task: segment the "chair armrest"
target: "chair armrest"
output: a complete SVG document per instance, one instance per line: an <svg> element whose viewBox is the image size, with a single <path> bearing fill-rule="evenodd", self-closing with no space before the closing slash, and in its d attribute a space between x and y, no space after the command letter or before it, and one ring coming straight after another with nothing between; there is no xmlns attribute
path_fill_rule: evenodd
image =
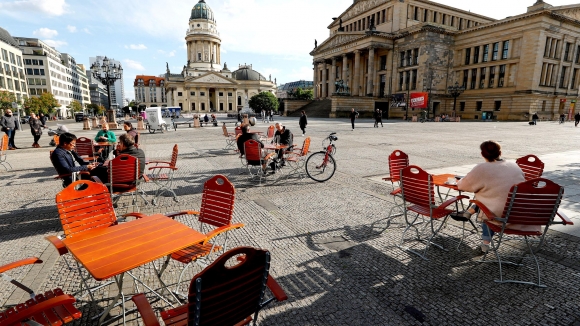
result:
<svg viewBox="0 0 580 326"><path fill-rule="evenodd" d="M145 295L141 293L134 296L131 299L135 304L141 316L145 326L161 326L152 308Z"/></svg>
<svg viewBox="0 0 580 326"><path fill-rule="evenodd" d="M19 313L11 315L6 319L1 320L2 325L20 325L20 322L28 319L34 315L38 314L53 308L60 306L74 303L76 301L74 297L70 295L65 294L63 295L59 295L49 299L28 307L28 308L18 312Z"/></svg>
<svg viewBox="0 0 580 326"><path fill-rule="evenodd" d="M148 216L142 213L134 212L130 212L132 213L127 213L121 216L126 217L135 217L137 219L143 218Z"/></svg>
<svg viewBox="0 0 580 326"><path fill-rule="evenodd" d="M44 238L49 241L57 250L60 256L64 255L64 254L68 253L68 249L66 247L64 243L61 239L56 236L48 236Z"/></svg>
<svg viewBox="0 0 580 326"><path fill-rule="evenodd" d="M178 170L178 168L174 167L167 165L169 166L157 166L151 167L147 170L162 169L167 169Z"/></svg>
<svg viewBox="0 0 580 326"><path fill-rule="evenodd" d="M187 215L198 215L201 213L198 211L181 211L179 212L174 212L165 214L165 216L169 217L173 219L178 216Z"/></svg>
<svg viewBox="0 0 580 326"><path fill-rule="evenodd" d="M444 202L440 205L439 204L438 208L445 208L450 205L460 200L464 199L468 199L471 197L464 195L458 195L460 196L453 197Z"/></svg>
<svg viewBox="0 0 580 326"><path fill-rule="evenodd" d="M36 257L32 257L24 259L14 262L10 263L6 265L0 266L0 274L6 271L19 267L27 265L34 264L42 263L43 261Z"/></svg>
<svg viewBox="0 0 580 326"><path fill-rule="evenodd" d="M397 188L390 193L390 194L394 196L398 195L402 193L402 189L401 188Z"/></svg>
<svg viewBox="0 0 580 326"><path fill-rule="evenodd" d="M559 224L568 225L572 225L574 224L572 220L566 216L563 212L559 211L558 210L557 215L562 221L556 222L552 222L552 224Z"/></svg>
<svg viewBox="0 0 580 326"><path fill-rule="evenodd" d="M484 204L477 200L470 200L469 202L477 205L484 214L488 219L493 220L497 218L497 216L488 209Z"/></svg>
<svg viewBox="0 0 580 326"><path fill-rule="evenodd" d="M244 227L245 225L241 223L236 223L238 224L232 224L223 226L213 230L205 234L206 237L204 241L204 244L208 242L213 238L221 234L234 229L238 229Z"/></svg>
<svg viewBox="0 0 580 326"><path fill-rule="evenodd" d="M288 299L287 295L286 294L282 288L275 280L271 275L268 275L267 284L267 286L270 290L278 302L284 301Z"/></svg>
<svg viewBox="0 0 580 326"><path fill-rule="evenodd" d="M150 160L145 162L147 163L145 164L165 164L170 165L171 163L166 161Z"/></svg>
<svg viewBox="0 0 580 326"><path fill-rule="evenodd" d="M141 175L140 178L142 178L145 183L150 182L150 181L149 177L145 174Z"/></svg>
<svg viewBox="0 0 580 326"><path fill-rule="evenodd" d="M277 155L277 153L273 152L268 154L263 158L264 161L268 161L269 160L273 157Z"/></svg>
<svg viewBox="0 0 580 326"><path fill-rule="evenodd" d="M391 181L394 179L390 176L382 178L382 180L387 181Z"/></svg>

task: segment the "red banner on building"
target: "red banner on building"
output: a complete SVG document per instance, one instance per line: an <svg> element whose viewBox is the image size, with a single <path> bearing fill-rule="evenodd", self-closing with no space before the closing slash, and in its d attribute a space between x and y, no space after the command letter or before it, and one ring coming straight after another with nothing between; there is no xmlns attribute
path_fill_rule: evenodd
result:
<svg viewBox="0 0 580 326"><path fill-rule="evenodd" d="M426 109L428 106L428 93L411 93L410 96L410 104L411 108Z"/></svg>

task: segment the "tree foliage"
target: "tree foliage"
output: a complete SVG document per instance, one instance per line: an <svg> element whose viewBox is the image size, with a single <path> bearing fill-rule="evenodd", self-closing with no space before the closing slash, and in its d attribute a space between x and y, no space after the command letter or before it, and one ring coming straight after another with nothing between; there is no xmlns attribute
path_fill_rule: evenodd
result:
<svg viewBox="0 0 580 326"><path fill-rule="evenodd" d="M268 110L277 111L279 104L277 99L275 95L269 92L262 92L254 96L253 95L249 101L249 105L256 113L260 113L263 110Z"/></svg>
<svg viewBox="0 0 580 326"><path fill-rule="evenodd" d="M52 93L44 93L38 97L31 97L25 100L24 107L27 113L34 112L38 114L42 113L46 115L53 112L55 108L61 106L58 102L54 97Z"/></svg>
<svg viewBox="0 0 580 326"><path fill-rule="evenodd" d="M0 109L5 109L12 108L12 102L16 102L16 98L14 94L9 92L10 91L0 91Z"/></svg>
<svg viewBox="0 0 580 326"><path fill-rule="evenodd" d="M73 113L80 112L83 110L82 104L79 102L75 100L71 102L71 104L66 108L69 108Z"/></svg>
<svg viewBox="0 0 580 326"><path fill-rule="evenodd" d="M294 91L288 91L288 96L292 98L295 98L301 100L312 100L313 98L313 90L311 89L307 89L303 90L300 86Z"/></svg>

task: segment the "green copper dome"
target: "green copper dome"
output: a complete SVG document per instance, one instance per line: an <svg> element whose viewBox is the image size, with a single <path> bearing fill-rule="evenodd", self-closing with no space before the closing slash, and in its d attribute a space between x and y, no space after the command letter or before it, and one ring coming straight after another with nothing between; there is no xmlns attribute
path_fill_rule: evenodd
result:
<svg viewBox="0 0 580 326"><path fill-rule="evenodd" d="M215 20L213 12L205 2L204 0L200 0L194 7L192 10L192 14L191 15L190 20L197 19L205 19L216 22L215 21Z"/></svg>

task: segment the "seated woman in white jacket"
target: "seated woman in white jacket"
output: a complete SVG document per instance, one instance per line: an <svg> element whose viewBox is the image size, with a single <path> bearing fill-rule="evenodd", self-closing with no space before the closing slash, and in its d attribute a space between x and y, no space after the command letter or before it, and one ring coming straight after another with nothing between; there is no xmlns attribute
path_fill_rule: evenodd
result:
<svg viewBox="0 0 580 326"><path fill-rule="evenodd" d="M485 141L480 145L481 153L486 162L476 165L465 177L458 181L457 185L460 190L474 193L477 200L481 202L493 212L496 216L501 217L509 191L513 185L525 181L523 172L515 162L509 162L501 159L501 145L494 141ZM482 241L481 248L483 252L487 252L493 233L484 222L482 225ZM530 227L530 226L510 224L509 228L522 230ZM463 216L469 216L479 210L473 206ZM487 219L481 212L479 215L480 220Z"/></svg>

